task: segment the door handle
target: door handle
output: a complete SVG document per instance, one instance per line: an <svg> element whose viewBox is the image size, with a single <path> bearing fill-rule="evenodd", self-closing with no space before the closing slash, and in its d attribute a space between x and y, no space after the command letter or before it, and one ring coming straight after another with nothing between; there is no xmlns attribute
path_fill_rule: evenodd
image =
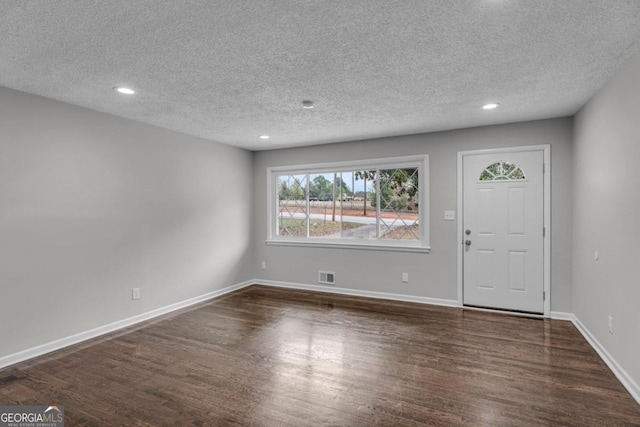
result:
<svg viewBox="0 0 640 427"><path fill-rule="evenodd" d="M467 246L470 246L472 242L470 241L472 240L465 240L464 244Z"/></svg>

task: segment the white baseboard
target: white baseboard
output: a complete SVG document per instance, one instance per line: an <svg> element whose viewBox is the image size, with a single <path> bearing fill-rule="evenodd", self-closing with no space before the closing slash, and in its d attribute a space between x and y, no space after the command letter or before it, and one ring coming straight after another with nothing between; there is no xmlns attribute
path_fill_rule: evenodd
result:
<svg viewBox="0 0 640 427"><path fill-rule="evenodd" d="M366 297L380 299L427 304L451 307L459 307L457 300L453 300L433 298L413 296L409 295L370 291L358 290L329 286L315 285L287 282L268 280L254 280L253 284L304 290L324 292L346 295Z"/></svg>
<svg viewBox="0 0 640 427"><path fill-rule="evenodd" d="M53 341L6 356L0 357L0 369L7 367L11 365L55 351L109 333L116 331L159 316L199 303L213 299L233 291L252 285L255 281L251 280L230 286L196 297L179 302L128 318L105 325L83 332Z"/></svg>
<svg viewBox="0 0 640 427"><path fill-rule="evenodd" d="M635 400L640 404L640 388L634 380L618 363L609 353L605 348L586 327L575 315L572 315L574 324L578 330L597 353Z"/></svg>
<svg viewBox="0 0 640 427"><path fill-rule="evenodd" d="M561 312L551 311L550 314L550 319L572 321L576 318L575 317L572 313Z"/></svg>

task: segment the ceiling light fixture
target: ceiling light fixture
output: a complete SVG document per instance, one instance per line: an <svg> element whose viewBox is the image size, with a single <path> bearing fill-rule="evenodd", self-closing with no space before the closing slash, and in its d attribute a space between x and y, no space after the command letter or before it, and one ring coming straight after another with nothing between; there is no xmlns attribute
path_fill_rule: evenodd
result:
<svg viewBox="0 0 640 427"><path fill-rule="evenodd" d="M306 100L302 102L302 105L304 109L313 109L314 107L313 101L307 100Z"/></svg>
<svg viewBox="0 0 640 427"><path fill-rule="evenodd" d="M135 93L135 91L131 89L126 87L117 86L113 88L116 91L121 94L130 95L136 94Z"/></svg>
<svg viewBox="0 0 640 427"><path fill-rule="evenodd" d="M260 135L259 138L265 140L270 139L270 136L266 135Z"/></svg>
<svg viewBox="0 0 640 427"><path fill-rule="evenodd" d="M497 108L500 104L498 103L489 103L482 106L483 109L488 110Z"/></svg>

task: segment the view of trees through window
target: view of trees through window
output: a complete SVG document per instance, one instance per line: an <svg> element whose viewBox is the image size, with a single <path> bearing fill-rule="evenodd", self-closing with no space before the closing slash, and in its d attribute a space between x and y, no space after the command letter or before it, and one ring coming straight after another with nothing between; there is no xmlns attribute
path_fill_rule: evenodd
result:
<svg viewBox="0 0 640 427"><path fill-rule="evenodd" d="M419 167L404 168L277 175L277 235L295 238L415 240L420 241L419 216Z"/></svg>
<svg viewBox="0 0 640 427"><path fill-rule="evenodd" d="M480 181L497 181L520 180L526 179L525 175L520 167L513 163L505 161L500 161L487 166L480 175Z"/></svg>

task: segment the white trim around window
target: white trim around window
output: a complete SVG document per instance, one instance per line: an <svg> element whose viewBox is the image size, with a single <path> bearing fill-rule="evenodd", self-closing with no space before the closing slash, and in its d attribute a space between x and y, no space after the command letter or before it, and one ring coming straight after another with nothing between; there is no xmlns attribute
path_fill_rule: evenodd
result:
<svg viewBox="0 0 640 427"><path fill-rule="evenodd" d="M271 167L267 168L267 210L268 233L266 241L267 245L317 247L414 252L428 253L430 249L429 244L429 170L428 155L418 155L378 159L297 165ZM313 175L360 171L371 171L400 169L416 168L418 177L417 214L418 238L407 239L379 238L380 231L377 238L364 239L352 238L336 238L310 237L307 231L306 236L278 235L279 228L278 219L280 206L279 199L278 178L286 175L295 176L306 175L307 190L303 200L296 202L301 211L304 219L310 217L310 194L308 190L309 177ZM380 193L378 184L376 195L377 199L376 218L378 230L380 219ZM367 188L364 188L365 204L368 196ZM351 197L355 197L355 189ZM401 219L399 224L404 223Z"/></svg>

